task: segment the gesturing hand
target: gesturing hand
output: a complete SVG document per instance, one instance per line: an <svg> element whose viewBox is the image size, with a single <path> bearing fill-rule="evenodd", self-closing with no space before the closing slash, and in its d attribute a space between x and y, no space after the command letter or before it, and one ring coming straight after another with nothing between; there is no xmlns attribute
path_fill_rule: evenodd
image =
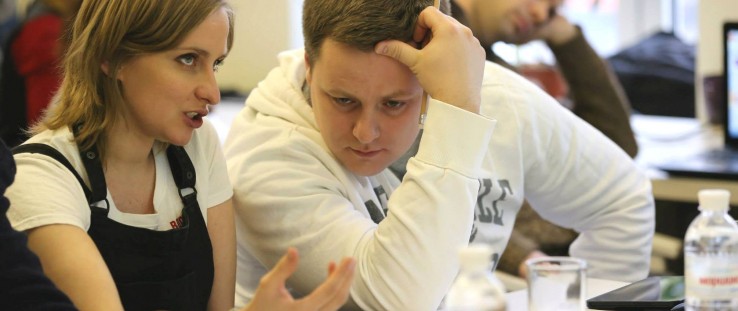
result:
<svg viewBox="0 0 738 311"><path fill-rule="evenodd" d="M480 92L485 60L484 51L479 42L473 35L471 30L451 17L444 14L434 7L428 7L421 12L418 18L413 38L417 42L422 42L430 30L432 39L425 46L419 49L407 43L395 40L382 41L375 46L376 53L391 57L408 66L417 77L424 90L434 98L444 102L478 114L481 100Z"/></svg>
<svg viewBox="0 0 738 311"><path fill-rule="evenodd" d="M294 299L285 286L286 281L296 269L299 260L297 250L293 248L289 248L286 253L272 270L263 277L252 301L243 311L271 310L322 311L339 309L347 301L354 274L355 260L351 258L344 258L337 267L334 262L329 264L329 277L309 295L301 299Z"/></svg>

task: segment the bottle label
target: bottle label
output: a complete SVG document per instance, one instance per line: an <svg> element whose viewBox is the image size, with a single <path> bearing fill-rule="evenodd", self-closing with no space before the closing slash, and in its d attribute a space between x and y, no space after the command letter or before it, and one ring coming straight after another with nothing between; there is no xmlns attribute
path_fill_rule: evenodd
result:
<svg viewBox="0 0 738 311"><path fill-rule="evenodd" d="M688 253L685 256L685 263L687 268L685 271L686 296L691 297L698 297L701 299L730 299L738 296L738 254L704 255Z"/></svg>

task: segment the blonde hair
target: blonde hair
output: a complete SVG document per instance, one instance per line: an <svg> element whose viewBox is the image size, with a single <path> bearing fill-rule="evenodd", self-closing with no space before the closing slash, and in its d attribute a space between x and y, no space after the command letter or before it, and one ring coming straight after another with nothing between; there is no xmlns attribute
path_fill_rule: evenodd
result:
<svg viewBox="0 0 738 311"><path fill-rule="evenodd" d="M309 62L313 63L319 58L321 44L328 38L356 48L363 51L371 51L378 42L389 39L395 39L407 42L412 40L414 29L418 16L423 9L434 4L434 0L305 0L303 8L303 30L305 49ZM441 0L439 9L446 14L450 15L450 7L449 0Z"/></svg>
<svg viewBox="0 0 738 311"><path fill-rule="evenodd" d="M83 2L71 29L70 43L62 64L63 78L60 88L43 120L32 129L34 134L47 129L55 130L59 128L77 126L75 140L81 150L88 149L97 144L99 152L104 156L106 133L116 121L124 104L121 85L115 78L121 65L137 55L165 51L176 47L187 35L216 9L225 8L229 18L229 30L227 47L230 52L233 41L233 12L224 0L93 0ZM107 74L101 70L104 63L107 67Z"/></svg>

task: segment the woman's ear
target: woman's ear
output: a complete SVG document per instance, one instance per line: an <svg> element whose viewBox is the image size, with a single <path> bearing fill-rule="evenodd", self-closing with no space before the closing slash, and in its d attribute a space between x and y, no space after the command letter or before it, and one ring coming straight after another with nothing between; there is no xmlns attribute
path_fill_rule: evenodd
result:
<svg viewBox="0 0 738 311"><path fill-rule="evenodd" d="M109 63L108 61L104 61L100 66L101 70L103 71L106 76L109 76Z"/></svg>

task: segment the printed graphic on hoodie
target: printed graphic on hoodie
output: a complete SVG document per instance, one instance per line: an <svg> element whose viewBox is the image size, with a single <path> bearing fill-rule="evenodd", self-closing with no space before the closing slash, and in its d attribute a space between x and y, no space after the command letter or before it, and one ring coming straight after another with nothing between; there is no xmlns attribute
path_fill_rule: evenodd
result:
<svg viewBox="0 0 738 311"><path fill-rule="evenodd" d="M508 195L513 195L512 189L508 180L502 179L494 181L491 179L480 179L480 188L478 194L473 226L470 238L470 243L474 241L477 233L479 224L491 224L501 226L506 226L503 222L504 210L502 204Z"/></svg>
<svg viewBox="0 0 738 311"><path fill-rule="evenodd" d="M383 220L388 211L388 196L386 192L383 187L380 185L373 189L375 194L379 201L380 207L371 199L366 201L365 205L369 213L372 220L377 224Z"/></svg>

